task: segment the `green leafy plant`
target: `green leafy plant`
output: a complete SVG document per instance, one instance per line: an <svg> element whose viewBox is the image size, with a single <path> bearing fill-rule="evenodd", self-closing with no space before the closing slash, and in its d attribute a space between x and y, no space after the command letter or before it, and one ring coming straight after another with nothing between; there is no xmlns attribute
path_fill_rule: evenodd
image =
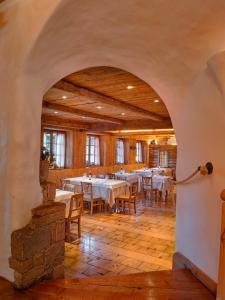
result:
<svg viewBox="0 0 225 300"><path fill-rule="evenodd" d="M40 156L41 160L49 160L50 154L48 150L47 151L46 147L42 146L44 147L41 147L41 151Z"/></svg>

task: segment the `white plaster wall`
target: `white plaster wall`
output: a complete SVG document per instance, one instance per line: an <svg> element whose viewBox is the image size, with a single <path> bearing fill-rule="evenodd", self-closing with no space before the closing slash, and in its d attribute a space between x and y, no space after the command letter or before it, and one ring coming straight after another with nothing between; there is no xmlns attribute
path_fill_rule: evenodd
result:
<svg viewBox="0 0 225 300"><path fill-rule="evenodd" d="M175 130L178 144L178 177L184 177L200 164L212 159L215 166L215 173L209 178L178 188L177 221L177 250L182 252L216 281L219 244L220 211L218 194L224 186L225 168L223 153L225 143L221 137L225 129L224 116L224 99L218 84L218 67L210 70L206 69L207 61L218 52L225 48L225 34L224 30L225 4L224 0L204 0L161 1L147 0L126 0L122 1L94 0L77 1L67 0L60 1L46 0L21 0L19 1L7 1L0 7L7 12L6 16L7 22L0 30L0 58L1 62L0 79L0 109L1 119L0 154L6 154L0 163L1 188L1 225L0 256L1 274L12 280L12 275L8 267L7 259L10 254L9 238L11 231L26 224L30 216L30 209L38 204L41 200L38 182L38 169L41 102L43 93L55 82L70 73L90 66L109 65L130 71L152 85L164 100L170 112Z"/></svg>

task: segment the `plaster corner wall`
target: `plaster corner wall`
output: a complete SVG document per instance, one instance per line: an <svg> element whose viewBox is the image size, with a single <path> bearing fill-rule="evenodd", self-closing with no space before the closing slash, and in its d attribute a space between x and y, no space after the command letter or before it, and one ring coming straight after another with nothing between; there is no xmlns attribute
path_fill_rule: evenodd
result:
<svg viewBox="0 0 225 300"><path fill-rule="evenodd" d="M87 67L107 65L117 67L129 71L149 83L164 100L170 113L175 130L178 144L178 179L187 175L199 164L211 160L215 167L215 173L203 181L199 180L178 188L177 215L177 248L213 279L217 281L217 264L219 240L219 217L220 211L219 194L225 183L224 139L222 137L225 130L224 105L223 83L224 79L218 74L213 76L206 67L209 58L225 49L224 34L225 4L224 0L207 0L202 6L202 1L190 0L177 1L129 0L117 2L110 1L38 0L11 1L7 7L1 4L0 41L0 61L1 65L0 76L0 150L1 158L0 171L0 228L1 232L0 243L0 275L12 280L12 273L8 266L8 258L10 254L10 236L12 231L23 227L30 217L30 209L40 203L41 195L38 181L39 165L40 125L42 96L53 84L64 76Z"/></svg>

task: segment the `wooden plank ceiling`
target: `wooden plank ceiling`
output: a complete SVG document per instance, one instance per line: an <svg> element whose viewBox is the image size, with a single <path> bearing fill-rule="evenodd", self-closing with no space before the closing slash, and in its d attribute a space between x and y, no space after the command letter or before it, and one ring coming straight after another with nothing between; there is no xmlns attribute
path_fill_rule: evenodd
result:
<svg viewBox="0 0 225 300"><path fill-rule="evenodd" d="M43 100L42 122L46 125L56 125L70 127L83 128L98 131L106 131L128 129L172 128L170 117L166 108L162 100L159 96L150 86L140 79L133 75L125 71L116 68L108 67L93 67L72 74L64 78L58 82L44 95Z"/></svg>

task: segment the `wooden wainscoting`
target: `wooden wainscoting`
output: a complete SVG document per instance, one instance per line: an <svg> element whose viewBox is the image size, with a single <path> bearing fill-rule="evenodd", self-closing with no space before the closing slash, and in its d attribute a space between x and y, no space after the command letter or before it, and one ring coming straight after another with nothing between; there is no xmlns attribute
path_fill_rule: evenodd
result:
<svg viewBox="0 0 225 300"><path fill-rule="evenodd" d="M216 295L217 291L217 284L206 274L193 263L187 258L185 256L178 252L176 252L173 257L173 270L180 269L186 269L190 270L193 275L203 284L215 295Z"/></svg>
<svg viewBox="0 0 225 300"><path fill-rule="evenodd" d="M49 173L48 181L53 182L56 184L57 188L59 188L61 184L60 183L60 179L73 177L77 177L81 176L85 173L89 173L89 169L93 175L98 173L105 174L118 171L122 168L126 171L129 172L133 170L139 169L144 167L146 165L144 164L130 164L128 165L121 165L101 166L95 166L87 168L64 169L60 169L50 170Z"/></svg>

